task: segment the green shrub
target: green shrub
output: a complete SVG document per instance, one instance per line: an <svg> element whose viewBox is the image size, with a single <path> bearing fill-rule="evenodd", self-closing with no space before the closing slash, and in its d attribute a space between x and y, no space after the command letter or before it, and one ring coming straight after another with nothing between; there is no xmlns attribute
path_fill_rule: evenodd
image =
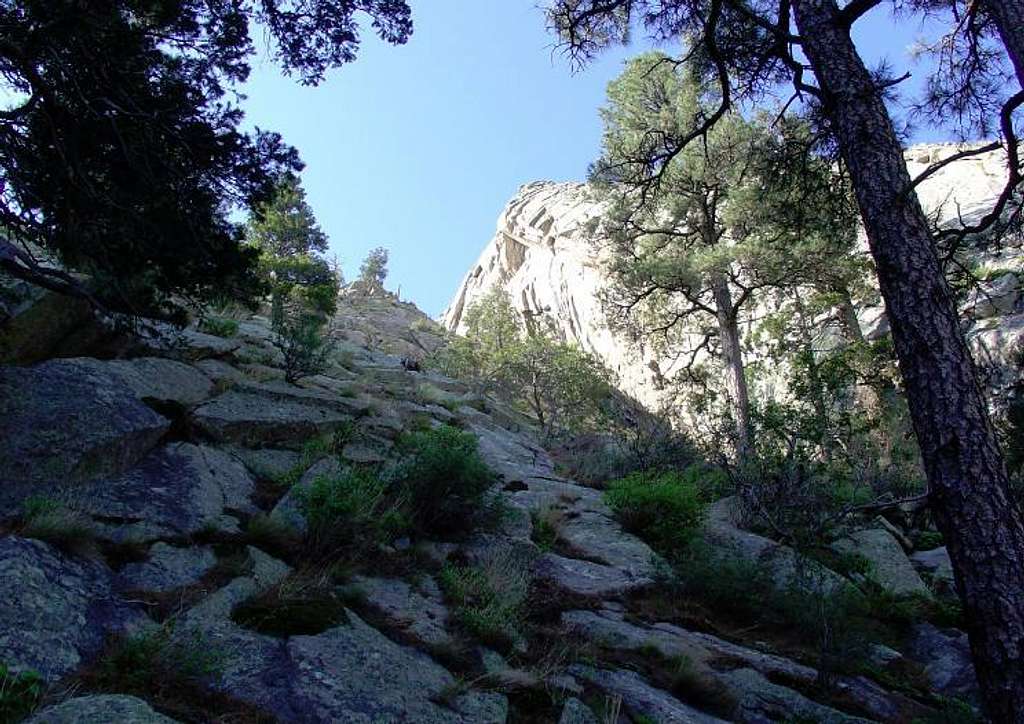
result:
<svg viewBox="0 0 1024 724"><path fill-rule="evenodd" d="M206 316L200 323L199 327L200 331L216 336L227 338L233 337L237 334L239 327L238 321L233 319L213 316Z"/></svg>
<svg viewBox="0 0 1024 724"><path fill-rule="evenodd" d="M316 548L327 549L353 544L365 545L397 538L408 528L408 522L399 505L388 497L389 484L374 471L363 469L345 471L334 477L319 477L302 493L301 502L309 524L309 537Z"/></svg>
<svg viewBox="0 0 1024 724"><path fill-rule="evenodd" d="M32 496L23 502L23 522L18 531L19 535L43 541L71 555L82 557L97 557L99 553L96 529L91 519L85 513L68 507L60 501L43 496Z"/></svg>
<svg viewBox="0 0 1024 724"><path fill-rule="evenodd" d="M563 523L563 513L558 509L550 505L535 508L530 511L530 515L532 526L531 540L544 552L551 551L559 541L561 527Z"/></svg>
<svg viewBox="0 0 1024 724"><path fill-rule="evenodd" d="M223 669L224 659L223 653L212 645L207 636L198 630L176 635L172 622L162 626L151 628L123 639L106 657L99 662L93 676L93 685L100 690L125 692L144 696L174 684L197 683L217 677Z"/></svg>
<svg viewBox="0 0 1024 724"><path fill-rule="evenodd" d="M605 500L626 529L642 538L660 553L670 558L676 558L684 554L702 522L706 507L694 475L683 475L671 472L656 474L635 473L610 484L605 494Z"/></svg>
<svg viewBox="0 0 1024 724"><path fill-rule="evenodd" d="M529 586L529 576L526 566L508 551L493 554L477 568L447 564L440 573L439 582L448 599L452 603L455 620L482 643L502 649L510 649L520 640Z"/></svg>
<svg viewBox="0 0 1024 724"><path fill-rule="evenodd" d="M330 356L335 346L333 341L323 335L323 321L316 316L306 314L295 320L286 320L274 323L275 334L272 343L281 353L284 359L285 380L293 383L305 377L318 374L327 368Z"/></svg>
<svg viewBox="0 0 1024 724"><path fill-rule="evenodd" d="M12 722L17 721L29 715L38 705L44 693L44 683L41 677L35 671L25 671L18 673L11 672L6 665L0 663L0 722Z"/></svg>
<svg viewBox="0 0 1024 724"><path fill-rule="evenodd" d="M940 547L944 545L944 540L941 533L933 531L920 531L915 537L915 547L919 550L931 550Z"/></svg>
<svg viewBox="0 0 1024 724"><path fill-rule="evenodd" d="M685 559L676 566L676 578L666 585L666 589L679 588L664 594L698 602L709 611L741 620L747 625L773 627L797 636L806 643L809 655L816 657L823 683L837 671L850 672L867 656L869 642L876 640L883 626L874 621L873 604L852 586L833 592L818 592L777 581L768 567L714 550L704 542L694 542Z"/></svg>
<svg viewBox="0 0 1024 724"><path fill-rule="evenodd" d="M27 520L43 514L50 513L55 511L62 507L62 503L58 500L49 496L37 494L30 496L23 501L21 506L23 518Z"/></svg>
<svg viewBox="0 0 1024 724"><path fill-rule="evenodd" d="M479 512L494 513L497 500L486 495L497 478L480 457L476 437L447 424L433 429L406 434L400 444L406 456L396 471L397 482L402 496L407 503L414 525L422 532L449 535L467 530L474 519L479 520Z"/></svg>

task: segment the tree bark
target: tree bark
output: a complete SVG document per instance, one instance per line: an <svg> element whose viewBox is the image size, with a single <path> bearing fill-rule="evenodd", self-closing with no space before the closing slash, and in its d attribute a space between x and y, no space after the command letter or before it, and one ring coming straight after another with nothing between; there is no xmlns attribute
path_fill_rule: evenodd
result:
<svg viewBox="0 0 1024 724"><path fill-rule="evenodd" d="M1024 0L982 0L981 4L985 11L994 21L1001 39L1007 51L1022 89L1024 89Z"/></svg>
<svg viewBox="0 0 1024 724"><path fill-rule="evenodd" d="M749 393L746 381L738 324L727 280L721 275L717 275L710 281L714 298L723 360L728 373L728 387L736 423L737 445L737 457L742 460L747 457L752 449L752 438Z"/></svg>
<svg viewBox="0 0 1024 724"><path fill-rule="evenodd" d="M793 0L793 10L804 48L824 95L825 110L852 178L886 306L912 417L928 476L930 504L951 556L958 592L964 605L973 657L989 717L999 723L1024 723L1024 520L1019 506L1009 496L1007 474L946 281L943 276L920 203L912 191L901 148L888 112L846 28L842 27L836 0Z"/></svg>
<svg viewBox="0 0 1024 724"><path fill-rule="evenodd" d="M856 344L864 343L865 340L860 325L856 310L848 290L844 288L839 288L836 291L840 298L837 307L841 327L848 342Z"/></svg>

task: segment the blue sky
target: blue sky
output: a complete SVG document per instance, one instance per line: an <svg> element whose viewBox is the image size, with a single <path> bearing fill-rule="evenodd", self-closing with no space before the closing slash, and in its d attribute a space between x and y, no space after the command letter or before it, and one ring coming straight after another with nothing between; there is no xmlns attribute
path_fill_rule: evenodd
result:
<svg viewBox="0 0 1024 724"><path fill-rule="evenodd" d="M407 46L391 47L366 34L358 61L331 73L321 86L309 89L281 76L272 62L256 60L244 104L250 124L278 131L299 150L307 166L302 176L310 203L351 279L369 248L383 245L391 250L389 286L433 316L440 313L493 232L498 214L520 185L536 180L582 180L600 145L600 124L597 114L608 81L620 72L624 60L645 47L614 48L576 74L567 59L554 49L536 0L413 0L415 31ZM906 48L918 32L917 27L896 26L884 10L874 12L857 29L857 41L867 57L888 56L896 65L904 65ZM925 131L917 139L930 141L939 134Z"/></svg>

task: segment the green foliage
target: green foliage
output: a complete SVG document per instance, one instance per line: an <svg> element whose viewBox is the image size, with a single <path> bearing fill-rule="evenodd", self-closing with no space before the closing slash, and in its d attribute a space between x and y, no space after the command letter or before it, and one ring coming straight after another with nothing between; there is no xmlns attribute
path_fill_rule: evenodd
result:
<svg viewBox="0 0 1024 724"><path fill-rule="evenodd" d="M530 511L532 530L531 539L543 553L553 550L560 538L560 529L563 522L562 513L558 508L549 505L543 507L535 508Z"/></svg>
<svg viewBox="0 0 1024 724"><path fill-rule="evenodd" d="M944 540L941 533L934 531L919 531L915 537L915 546L918 550L922 550L926 551L935 549L944 545Z"/></svg>
<svg viewBox="0 0 1024 724"><path fill-rule="evenodd" d="M347 470L336 476L318 478L302 493L301 502L309 524L309 538L316 549L329 550L345 546L370 546L379 541L389 541L401 535L410 525L399 506L388 496L389 484L374 471L365 469Z"/></svg>
<svg viewBox="0 0 1024 724"><path fill-rule="evenodd" d="M702 523L706 507L698 479L703 471L696 465L680 473L667 472L656 474L636 473L610 484L605 494L605 500L625 528L647 541L655 550L670 558L677 558L685 554L691 541Z"/></svg>
<svg viewBox="0 0 1024 724"><path fill-rule="evenodd" d="M258 209L250 219L247 234L250 245L260 250L260 272L270 289L273 343L283 355L286 380L293 383L303 377L319 373L326 368L335 344L323 333L326 322L336 311L340 281L326 260L317 254L326 249L327 241L304 200L304 193L295 177L287 177L278 187L272 200Z"/></svg>
<svg viewBox="0 0 1024 724"><path fill-rule="evenodd" d="M269 198L276 180L302 167L297 155L275 132L242 132L244 116L231 94L247 78L254 49L249 27L263 28L272 44L271 57L306 83L319 83L327 70L354 59L359 44L358 15L368 14L375 32L390 43L403 43L413 30L408 6L403 0L360 7L348 0L321 0L313 13L299 12L290 0L236 3L226 10L218 5L170 0L152 6L121 0L101 3L34 3L4 4L0 17L8 44L0 53L2 93L12 99L0 148L0 173L5 191L0 207L5 231L0 258L12 260L6 267L19 278L59 287L76 287L64 276L46 272L21 255L16 262L6 239L37 245L75 271L90 275L84 285L107 306L139 315L160 315L184 322L186 302L226 295L252 300L260 291L253 273L256 254L240 245L241 229L230 219L233 211Z"/></svg>
<svg viewBox="0 0 1024 724"><path fill-rule="evenodd" d="M99 661L92 677L92 685L100 690L113 691L135 694L143 697L176 683L201 683L217 678L223 670L224 655L205 634L198 630L176 631L173 622L159 627L152 627L123 639L109 654Z"/></svg>
<svg viewBox="0 0 1024 724"><path fill-rule="evenodd" d="M686 597L719 616L729 615L750 625L773 627L800 641L816 659L823 681L838 672L851 672L866 658L870 642L879 640L879 624L872 618L874 613L862 594L851 586L836 591L816 587L813 581L778 581L768 567L711 549L705 542L692 544L688 556L677 563L668 595Z"/></svg>
<svg viewBox="0 0 1024 724"><path fill-rule="evenodd" d="M446 564L439 575L439 582L449 601L453 604L455 620L471 634L483 643L505 650L512 648L521 637L529 585L529 576L526 567L508 551L493 555L478 568Z"/></svg>
<svg viewBox="0 0 1024 724"><path fill-rule="evenodd" d="M18 529L18 535L44 541L68 554L80 557L94 558L99 555L96 529L90 517L84 513L69 507L61 501L42 495L34 495L26 499L22 505L23 515L21 524Z"/></svg>
<svg viewBox="0 0 1024 724"><path fill-rule="evenodd" d="M466 310L466 336L453 336L430 357L429 365L450 376L471 381L484 391L528 409L548 432L575 430L600 426L604 419L604 409L612 393L612 375L595 357L572 345L559 340L554 330L543 318L533 318L524 323L504 290L496 289Z"/></svg>
<svg viewBox="0 0 1024 724"><path fill-rule="evenodd" d="M380 246L371 250L362 263L359 272L358 281L367 293L378 293L383 290L388 271L387 267L389 254L387 249Z"/></svg>
<svg viewBox="0 0 1024 724"><path fill-rule="evenodd" d="M275 334L273 343L283 356L286 381L293 383L305 377L318 374L327 368L331 354L334 349L333 341L325 337L322 331L323 321L313 315L303 315L298 319L278 322L274 327Z"/></svg>
<svg viewBox="0 0 1024 724"><path fill-rule="evenodd" d="M41 676L33 671L12 672L5 664L0 663L0 722L16 722L29 715L38 705L41 700L45 690L45 684Z"/></svg>
<svg viewBox="0 0 1024 724"><path fill-rule="evenodd" d="M306 196L297 176L289 175L278 185L274 197L269 201L258 206L254 215L250 219L246 234L248 241L270 257L286 258L326 252L328 244L327 236L320 228L306 200Z"/></svg>
<svg viewBox="0 0 1024 724"><path fill-rule="evenodd" d="M23 519L31 519L46 514L52 513L64 506L58 499L42 494L35 494L26 498L21 504Z"/></svg>
<svg viewBox="0 0 1024 724"><path fill-rule="evenodd" d="M420 531L431 534L450 535L466 532L474 521L480 521L482 514L495 514L496 499L490 498L487 493L496 481L496 477L480 456L477 440L473 434L448 425L443 425L433 429L409 433L399 443L405 456L395 472L396 483L402 497L406 502L415 526Z"/></svg>
<svg viewBox="0 0 1024 724"><path fill-rule="evenodd" d="M235 336L239 328L239 324L237 320L213 316L206 316L202 320L199 326L200 331L216 336L228 338Z"/></svg>

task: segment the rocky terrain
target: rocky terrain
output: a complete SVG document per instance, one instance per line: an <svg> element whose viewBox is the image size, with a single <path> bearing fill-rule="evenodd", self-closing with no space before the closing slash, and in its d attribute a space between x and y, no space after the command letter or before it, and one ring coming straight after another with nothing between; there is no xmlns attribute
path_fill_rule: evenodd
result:
<svg viewBox="0 0 1024 724"><path fill-rule="evenodd" d="M597 235L586 225L600 216L602 205L592 200L584 183L535 182L523 186L498 218L495 236L486 244L476 264L470 269L442 317L444 325L452 331L464 331L464 313L494 287L505 289L524 316L547 315L565 338L597 356L616 373L623 390L653 409L660 407L667 381L679 372L686 358L675 350L660 353L642 340L632 340L611 328L598 296L605 284L603 253ZM966 332L979 361L1004 368L1014 360L1024 326L1019 286L1024 260L1020 239L978 255L977 265L995 271L985 286L961 304ZM945 166L918 186L918 194L927 212L942 224L958 220L975 221L989 211L1005 180L1005 161L996 151ZM917 145L905 153L912 178L957 150L953 144ZM865 338L876 339L889 331L881 303L860 306L858 313ZM752 347L744 351L754 363L762 351ZM992 381L997 386L1008 381L1001 378Z"/></svg>
<svg viewBox="0 0 1024 724"><path fill-rule="evenodd" d="M34 337L27 361L0 367L0 655L8 679L38 675L31 711L17 710L8 691L0 693L0 716L37 723L298 722L794 722L927 721L950 696L972 702L975 693L964 633L922 621L910 622L902 639L874 643L869 669L827 677L816 668L815 645L781 631L744 627L723 612L687 602L687 593L665 579L665 565L645 543L622 529L598 491L565 477L539 443L531 420L449 379L404 365L402 358L437 345L443 331L413 307L386 297L343 299L333 329L339 345L327 372L288 384L265 318L244 317L230 337L158 328L128 342L110 332L56 322ZM295 495L323 472L391 460L403 432L452 424L476 436L482 457L498 476L495 491L507 511L500 524L444 539L402 538L336 568L312 571L285 539L303 536L308 524ZM549 274L520 288L530 306L556 305L574 335L608 351L594 306L581 307L595 272L574 276L571 267L586 260L561 253L586 205L571 214L540 212L579 188L530 186L505 215L511 225L462 291L462 304L490 279L520 280L545 257ZM885 591L936 600L947 593L951 575L944 549L917 546L892 524L879 519L841 543L869 560ZM801 580L816 590L860 581L814 564L811 579L793 550L740 527L732 499L713 504L704 533L710 544L753 565L781 590ZM452 570L481 571L501 597L520 602L503 642L481 641L443 577ZM45 294L13 303L14 321L44 314L52 299ZM10 331L8 354L21 349ZM459 304L447 319L457 327Z"/></svg>

